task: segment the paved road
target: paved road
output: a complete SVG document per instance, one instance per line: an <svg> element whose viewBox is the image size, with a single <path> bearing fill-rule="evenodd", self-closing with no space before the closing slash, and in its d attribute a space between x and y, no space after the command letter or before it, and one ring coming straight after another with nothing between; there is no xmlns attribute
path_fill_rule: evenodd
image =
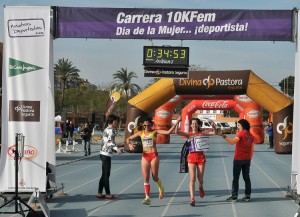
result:
<svg viewBox="0 0 300 217"><path fill-rule="evenodd" d="M52 199L47 199L47 204L51 211L51 217L83 217L87 216L126 217L145 216L149 217L170 216L185 217L189 216L226 217L251 217L256 216L293 217L299 206L290 198L285 197L287 188L290 184L291 162L291 155L277 155L265 145L256 145L251 168L251 175L253 192L251 202L226 202L226 198L230 195L232 175L232 166L234 147L226 144L222 138L214 135L211 139L211 147L207 154L207 163L205 171L205 198L196 197L196 207L189 207L189 191L188 187L189 179L188 174L179 174L179 161L180 151L184 140L172 134L170 144L159 145L158 149L161 161L159 173L165 187L166 196L163 200L158 199L158 190L155 184L151 179L151 192L152 202L149 207L141 203L144 197L143 188L143 181L140 169L141 154L129 154L115 155L112 160L111 179L111 192L120 198L115 201L100 200L96 198L98 183L101 173L101 162L98 155L99 145L95 144L92 147L92 156L83 158L83 152L73 152L69 154L57 154L57 184L59 188L62 182L65 186L64 191L67 195L62 197L57 194L62 192L57 192ZM241 177L240 184L240 199L243 195L244 183ZM1 216L13 216L6 214L2 214Z"/></svg>

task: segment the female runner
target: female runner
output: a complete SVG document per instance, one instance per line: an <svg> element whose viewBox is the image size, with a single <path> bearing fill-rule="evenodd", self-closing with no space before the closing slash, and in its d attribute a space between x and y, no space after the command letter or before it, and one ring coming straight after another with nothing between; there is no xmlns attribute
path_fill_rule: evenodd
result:
<svg viewBox="0 0 300 217"><path fill-rule="evenodd" d="M197 146L193 145L192 145L190 146L189 147L189 153L187 158L189 174L190 174L190 184L189 182L190 195L191 199L190 204L191 206L195 206L195 193L196 171L197 173L197 178L199 182L199 195L202 199L205 195L205 193L203 187L203 179L206 160L206 159L205 155L203 151L197 149ZM194 138L198 136L208 136L209 134L202 132L201 128L202 122L197 118L192 118L190 121L191 131L188 133L183 132L176 129L175 128L175 133L176 133L187 138ZM212 126L216 131L215 126L216 125ZM201 137L198 138L201 139Z"/></svg>
<svg viewBox="0 0 300 217"><path fill-rule="evenodd" d="M158 176L159 166L159 158L156 146L156 138L157 134L161 134L166 135L170 134L178 123L179 121L168 130L169 131L163 130L152 130L153 123L150 117L143 118L143 127L144 129L127 138L126 142L129 146L130 150L134 150L134 146L129 141L133 139L139 137L141 138L143 149L141 164L141 168L144 179L144 183L145 199L143 200L143 204L149 205L151 204L150 195L150 185L149 181L150 177L150 171L151 169L153 180L157 185L159 189L159 197L161 200L164 196L164 188L161 181Z"/></svg>

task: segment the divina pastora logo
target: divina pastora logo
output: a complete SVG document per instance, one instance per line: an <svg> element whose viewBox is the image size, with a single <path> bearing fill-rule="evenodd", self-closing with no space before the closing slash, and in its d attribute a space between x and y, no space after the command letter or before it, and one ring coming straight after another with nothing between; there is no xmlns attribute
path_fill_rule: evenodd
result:
<svg viewBox="0 0 300 217"><path fill-rule="evenodd" d="M11 77L22 74L42 69L44 68L35 65L18 60L11 58L9 58L9 77Z"/></svg>

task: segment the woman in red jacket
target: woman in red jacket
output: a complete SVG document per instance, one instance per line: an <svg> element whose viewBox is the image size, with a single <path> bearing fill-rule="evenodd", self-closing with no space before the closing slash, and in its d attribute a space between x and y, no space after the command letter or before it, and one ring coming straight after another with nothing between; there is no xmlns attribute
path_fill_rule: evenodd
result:
<svg viewBox="0 0 300 217"><path fill-rule="evenodd" d="M255 140L253 136L250 132L250 125L248 121L244 119L239 120L237 125L238 129L238 132L235 138L232 139L223 134L219 134L231 145L236 144L234 156L233 167L232 195L226 201L236 201L238 197L239 184L239 180L240 172L242 171L243 178L245 182L245 196L241 199L245 201L250 201L251 191L250 168L251 161L253 154L254 148L254 144Z"/></svg>

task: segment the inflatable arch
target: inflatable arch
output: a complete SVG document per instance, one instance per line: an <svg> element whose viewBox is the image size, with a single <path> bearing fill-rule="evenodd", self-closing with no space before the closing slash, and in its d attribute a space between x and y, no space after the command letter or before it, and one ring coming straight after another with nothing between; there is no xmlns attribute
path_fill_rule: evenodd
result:
<svg viewBox="0 0 300 217"><path fill-rule="evenodd" d="M195 99L201 99L205 100L220 99L220 98L225 99L233 99L232 95L225 96L227 95L219 95L221 96L215 95L176 95L176 96L155 110L154 121L154 125L155 129L161 129L165 130L170 128L172 120L173 110L182 100ZM170 136L168 135L158 135L156 140L157 144L165 144L170 142Z"/></svg>
<svg viewBox="0 0 300 217"><path fill-rule="evenodd" d="M262 120L262 110L261 106L260 106L245 95L233 96L215 96L196 96L195 97L189 96L176 96L166 103L155 110L154 123L155 129L169 129L171 125L171 119L173 112L173 108L183 100L181 99L190 98L201 98L203 99L193 100L181 110L182 120L181 131L187 132L189 128L189 121L192 117L192 115L195 111L199 109L220 110L226 110L233 109L239 113L239 117L247 119L250 122L251 128L250 130L256 139L256 144L262 144L264 141L264 132ZM170 142L170 135L158 135L157 140L157 144L165 144ZM238 103L241 99L243 104L246 108L246 109ZM244 110L248 111L245 116Z"/></svg>
<svg viewBox="0 0 300 217"><path fill-rule="evenodd" d="M126 138L131 135L141 116L147 115L177 95L246 95L252 100L273 114L275 153L291 153L292 149L292 139L293 105L293 101L289 98L271 86L252 72L251 70L243 70L241 71L189 71L189 79L179 79L165 78L161 79L139 94L130 100L128 102L127 123L126 121L127 128L125 136ZM135 152L141 152L142 150L141 146L137 146ZM125 143L125 149L129 151L128 145ZM241 98L239 103L243 103L244 98ZM249 111L243 110L244 114ZM136 143L141 143L137 139Z"/></svg>
<svg viewBox="0 0 300 217"><path fill-rule="evenodd" d="M173 110L178 104L184 100L191 99L207 99L205 100L218 99L220 98L225 99L233 99L233 96L229 95L230 96L221 95L223 96L209 95L195 95L197 96L189 95L176 95L176 96L155 110L154 121L154 125L155 129L161 129L166 130L170 128L172 120ZM157 144L162 144L171 142L170 141L170 136L168 135L158 135L156 140Z"/></svg>
<svg viewBox="0 0 300 217"><path fill-rule="evenodd" d="M192 117L192 114L198 109L221 110L235 109L240 114L240 110L236 108L239 103L235 100L225 100L194 100L189 103L182 111L182 121L181 130L187 132L189 128L189 121ZM256 103L250 99L249 103L246 103L245 107L242 112L245 117L242 117L249 121L251 127L250 132L254 135L257 144L262 144L264 141L264 132L262 120L262 108ZM243 111L248 111L245 116ZM245 97L249 99L246 95ZM185 126L186 124L187 122L187 126Z"/></svg>

